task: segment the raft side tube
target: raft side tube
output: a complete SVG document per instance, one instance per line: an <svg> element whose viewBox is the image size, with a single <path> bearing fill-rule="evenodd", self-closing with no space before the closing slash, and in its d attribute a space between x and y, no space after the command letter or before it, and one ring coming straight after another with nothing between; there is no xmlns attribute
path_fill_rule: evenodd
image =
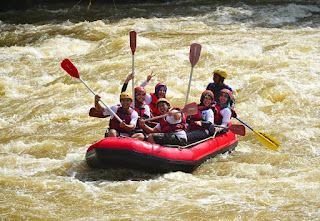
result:
<svg viewBox="0 0 320 221"><path fill-rule="evenodd" d="M208 159L212 158L219 154L227 152L232 152L237 145L238 141L228 146L210 154L203 157L196 161L176 160L170 159L148 154L133 150L125 149L100 148L96 148L86 153L86 160L89 167L96 168L101 168L105 169L114 168L126 168L139 170L148 172L153 173L164 173L173 171L181 171L190 173L199 167L202 163Z"/></svg>

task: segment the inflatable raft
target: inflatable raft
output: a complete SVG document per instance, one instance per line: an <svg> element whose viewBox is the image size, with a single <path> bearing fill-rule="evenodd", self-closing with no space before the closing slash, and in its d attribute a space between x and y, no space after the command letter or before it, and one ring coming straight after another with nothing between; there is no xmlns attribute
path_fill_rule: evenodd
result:
<svg viewBox="0 0 320 221"><path fill-rule="evenodd" d="M214 157L218 154L233 151L237 145L238 142L235 134L229 130L229 131L214 138L211 138L195 145L195 146L184 148L170 147L154 144L136 139L119 137L107 137L95 143L88 148L86 155L86 161L88 165L93 168L126 168L140 170L153 173L162 173L174 171L192 172L205 161L210 158Z"/></svg>

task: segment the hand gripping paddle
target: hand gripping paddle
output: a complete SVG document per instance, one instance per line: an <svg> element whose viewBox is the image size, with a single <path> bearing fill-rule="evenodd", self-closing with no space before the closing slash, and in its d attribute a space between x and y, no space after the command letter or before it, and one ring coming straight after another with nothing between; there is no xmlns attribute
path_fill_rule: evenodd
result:
<svg viewBox="0 0 320 221"><path fill-rule="evenodd" d="M198 110L198 105L194 102L186 105L185 106L182 110L177 112L178 113L183 113L187 116L193 115L197 114ZM157 116L155 117L142 120L142 122L144 122L157 119L167 116L168 116L168 114L164 114L164 115Z"/></svg>

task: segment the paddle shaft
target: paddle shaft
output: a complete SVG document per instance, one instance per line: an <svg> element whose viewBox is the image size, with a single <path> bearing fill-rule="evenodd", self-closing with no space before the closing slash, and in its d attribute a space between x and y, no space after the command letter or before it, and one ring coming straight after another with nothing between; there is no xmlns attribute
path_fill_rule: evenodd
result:
<svg viewBox="0 0 320 221"><path fill-rule="evenodd" d="M245 136L245 127L242 125L237 125L233 124L229 127L220 125L214 125L214 127L216 127L228 129L232 131L232 132L241 136Z"/></svg>
<svg viewBox="0 0 320 221"><path fill-rule="evenodd" d="M240 121L240 122L251 130L254 131L253 128L252 128L244 122L238 118L236 117L237 120Z"/></svg>
<svg viewBox="0 0 320 221"><path fill-rule="evenodd" d="M129 34L130 38L130 46L132 53L132 72L133 76L132 81L132 106L135 107L135 94L134 87L135 89L134 84L135 86L134 80L135 76L133 75L135 75L134 70L135 72L134 67L134 56L136 48L136 33L135 31L131 31Z"/></svg>
<svg viewBox="0 0 320 221"><path fill-rule="evenodd" d="M103 100L100 99L101 103L106 107L109 112L114 117L121 123L122 123L122 121L119 117L119 116L114 113L103 101ZM86 82L81 79L81 77L79 77L79 80L91 91L94 95L98 95L86 84Z"/></svg>
<svg viewBox="0 0 320 221"><path fill-rule="evenodd" d="M186 98L185 105L187 105L190 92L191 83L193 71L194 66L195 66L199 59L201 51L201 45L196 43L194 43L190 45L189 62L190 60L191 68L191 72L190 74L188 87L187 94Z"/></svg>
<svg viewBox="0 0 320 221"><path fill-rule="evenodd" d="M215 127L221 128L228 129L230 128L226 126L218 125L214 124L214 128Z"/></svg>
<svg viewBox="0 0 320 221"><path fill-rule="evenodd" d="M135 76L134 69L134 54L132 54L132 71L133 75L132 82L132 101L133 99L132 104L132 106L135 107L135 98L134 83Z"/></svg>
<svg viewBox="0 0 320 221"><path fill-rule="evenodd" d="M69 59L64 59L61 64L61 67L71 76L80 80L94 95L98 95L86 84L86 82L82 80L77 69L72 63ZM121 123L122 123L122 121L107 105L101 100L100 100L107 109L111 114L114 117Z"/></svg>
<svg viewBox="0 0 320 221"><path fill-rule="evenodd" d="M196 103L194 101L193 103L187 104L183 109L178 111L179 110L173 110L176 112L173 114L179 113L183 113L187 116L193 115L197 113L198 111L198 107ZM167 113L163 115L162 115L147 119L146 118L143 122L152 120L161 118L170 115Z"/></svg>
<svg viewBox="0 0 320 221"><path fill-rule="evenodd" d="M165 117L169 115L168 113L166 114L160 115L155 117L142 120L142 122L144 122L157 119ZM179 112L175 112L177 113L181 113L183 111L177 111Z"/></svg>
<svg viewBox="0 0 320 221"><path fill-rule="evenodd" d="M254 132L256 136L257 136L261 143L270 149L276 151L279 147L280 144L279 141L278 141L269 135L265 133L259 132L255 130L238 118L235 118L239 121L244 125Z"/></svg>
<svg viewBox="0 0 320 221"><path fill-rule="evenodd" d="M193 65L191 68L191 73L190 74L188 87L187 94L186 98L185 105L187 105L190 91L192 77L193 71Z"/></svg>

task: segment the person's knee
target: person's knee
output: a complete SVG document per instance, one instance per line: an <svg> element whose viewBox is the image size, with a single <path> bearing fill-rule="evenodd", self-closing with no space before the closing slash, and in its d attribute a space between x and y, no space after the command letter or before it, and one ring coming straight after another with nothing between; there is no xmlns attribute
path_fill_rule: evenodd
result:
<svg viewBox="0 0 320 221"><path fill-rule="evenodd" d="M111 137L116 137L117 135L117 131L113 129L111 129L110 131L109 129L108 136Z"/></svg>
<svg viewBox="0 0 320 221"><path fill-rule="evenodd" d="M133 138L135 138L143 141L144 139L144 135L141 133L135 133L137 134L133 134L132 137Z"/></svg>

